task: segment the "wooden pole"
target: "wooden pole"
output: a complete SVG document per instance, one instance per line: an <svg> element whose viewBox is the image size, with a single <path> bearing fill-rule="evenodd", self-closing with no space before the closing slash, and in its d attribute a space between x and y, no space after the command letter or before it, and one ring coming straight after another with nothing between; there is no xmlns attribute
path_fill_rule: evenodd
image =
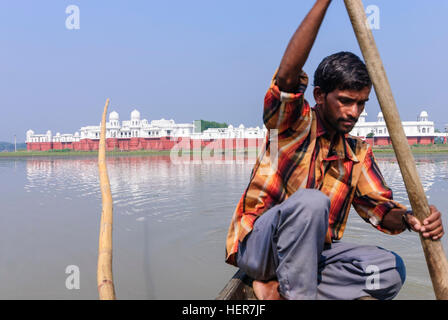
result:
<svg viewBox="0 0 448 320"><path fill-rule="evenodd" d="M97 274L97 281L99 297L102 300L115 300L115 294L112 269L112 237L113 215L113 209L111 192L109 178L106 163L106 116L109 103L109 99L107 98L102 117L100 137L98 157L98 161L99 175L102 199L102 210L100 226L98 259Z"/></svg>
<svg viewBox="0 0 448 320"><path fill-rule="evenodd" d="M425 193L418 174L413 156L401 123L399 115L389 82L371 31L367 24L367 18L364 9L363 4L361 0L344 0L356 36L360 47L382 111L407 191L414 214L421 222L430 215L430 210ZM448 300L448 263L440 240L425 239L420 235L421 242L425 256L435 293L436 299Z"/></svg>

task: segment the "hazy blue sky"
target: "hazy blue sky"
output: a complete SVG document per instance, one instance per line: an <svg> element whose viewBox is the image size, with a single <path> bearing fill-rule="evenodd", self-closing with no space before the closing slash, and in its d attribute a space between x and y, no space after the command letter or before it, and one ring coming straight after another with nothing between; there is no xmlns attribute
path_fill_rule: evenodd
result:
<svg viewBox="0 0 448 320"><path fill-rule="evenodd" d="M262 125L262 102L272 75L279 63L289 39L314 1L308 0L226 0L155 1L147 0L118 1L108 0L0 0L0 7L0 75L0 141L12 141L15 133L20 141L24 141L26 130L74 133L82 126L99 124L105 98L111 97L111 109L119 112L121 120L127 120L131 111L136 107L147 120L164 118L182 122L204 119L251 126ZM380 29L374 33L403 120L414 120L423 108L440 129L448 120L445 97L446 92L448 33L446 18L448 14L448 1L394 0L364 0L364 6L375 5L380 8ZM310 58L304 68L311 78L320 60L333 52L345 50L360 53L342 0L334 0L329 10ZM68 30L65 25L67 5L76 4L80 9L80 30ZM374 120L380 109L373 94L367 106L368 120ZM306 97L313 105L312 90L308 90Z"/></svg>

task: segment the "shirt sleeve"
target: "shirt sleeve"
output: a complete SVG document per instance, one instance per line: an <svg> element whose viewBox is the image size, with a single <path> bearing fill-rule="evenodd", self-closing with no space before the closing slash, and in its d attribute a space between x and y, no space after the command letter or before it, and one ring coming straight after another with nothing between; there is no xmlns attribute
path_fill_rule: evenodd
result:
<svg viewBox="0 0 448 320"><path fill-rule="evenodd" d="M280 134L290 128L297 128L307 117L305 116L310 114L310 108L307 102L304 98L304 93L308 84L308 78L305 72L301 71L299 86L295 93L281 92L276 83L277 70L272 79L271 84L265 96L264 103L263 120L267 129L277 129Z"/></svg>
<svg viewBox="0 0 448 320"><path fill-rule="evenodd" d="M393 200L393 194L391 189L386 184L377 164L370 145L364 160L354 197L353 202L352 202L355 209L362 218L377 229L388 234L397 234L403 231L394 231L388 230L381 226L383 218L391 209L396 208L406 209L406 207Z"/></svg>

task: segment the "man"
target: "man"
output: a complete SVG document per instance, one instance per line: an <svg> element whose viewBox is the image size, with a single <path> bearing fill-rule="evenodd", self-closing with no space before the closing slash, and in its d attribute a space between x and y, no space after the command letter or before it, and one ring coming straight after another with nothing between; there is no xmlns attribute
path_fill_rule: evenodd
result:
<svg viewBox="0 0 448 320"><path fill-rule="evenodd" d="M390 234L399 234L408 227L435 241L444 235L440 212L432 205L430 216L421 223L402 205L393 200L391 190L386 186L369 145L360 139L349 136L369 97L372 85L364 63L352 53L340 52L324 59L315 72L313 93L317 105L312 109L303 97L308 80L302 70L331 0L317 0L291 39L265 98L263 119L268 131L266 145L252 172L249 185L238 204L231 222L226 243L226 261L239 267L254 279L253 288L258 299L356 299L366 296L382 299L392 299L399 291L405 279L405 269L401 258L394 253L379 247L354 245L341 242L349 211L352 204L361 217L380 231ZM376 271L378 283L373 284L368 281L372 273Z"/></svg>

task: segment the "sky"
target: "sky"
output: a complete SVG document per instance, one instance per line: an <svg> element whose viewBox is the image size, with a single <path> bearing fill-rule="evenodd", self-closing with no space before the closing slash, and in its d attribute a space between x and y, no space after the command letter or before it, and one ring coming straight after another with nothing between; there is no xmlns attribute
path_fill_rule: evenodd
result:
<svg viewBox="0 0 448 320"><path fill-rule="evenodd" d="M123 1L109 0L0 0L0 141L24 141L27 129L31 129L38 133L52 132L73 133L86 125L99 125L106 98L111 98L110 110L118 111L121 120L129 120L132 109L139 109L142 117L151 120L166 118L182 124L198 119L217 121L235 125L262 126L262 112L263 98L290 38L315 1L309 0L285 0L281 1L253 0L170 0L164 1L142 0ZM373 31L402 120L415 120L422 110L426 110L438 129L442 130L448 121L445 96L446 92L448 33L446 18L448 11L448 1L394 0L364 0L364 6L375 5L379 10L379 28ZM314 71L324 57L339 51L350 51L361 56L360 51L342 0L335 0L330 6L309 59L304 67L312 82ZM76 5L79 9L79 29L68 29L66 7ZM368 121L375 121L380 109L373 92L366 108ZM314 105L311 84L305 96Z"/></svg>

